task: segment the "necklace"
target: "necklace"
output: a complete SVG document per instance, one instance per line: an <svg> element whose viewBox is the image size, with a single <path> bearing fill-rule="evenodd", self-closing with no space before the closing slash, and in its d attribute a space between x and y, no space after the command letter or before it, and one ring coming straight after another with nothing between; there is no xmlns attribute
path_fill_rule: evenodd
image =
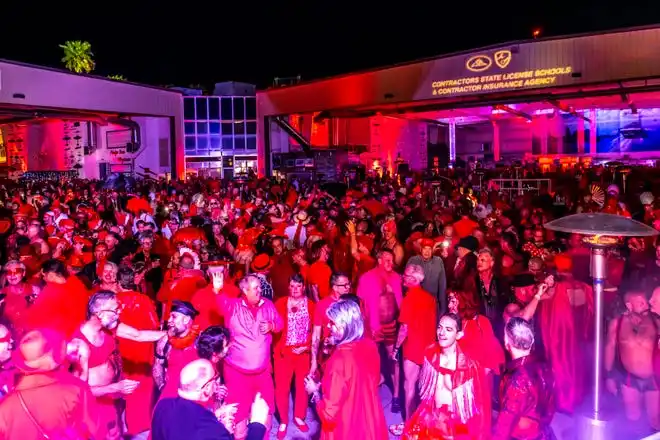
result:
<svg viewBox="0 0 660 440"><path fill-rule="evenodd" d="M295 300L291 298L289 300L289 308L292 314L293 313L297 313L305 298Z"/></svg>

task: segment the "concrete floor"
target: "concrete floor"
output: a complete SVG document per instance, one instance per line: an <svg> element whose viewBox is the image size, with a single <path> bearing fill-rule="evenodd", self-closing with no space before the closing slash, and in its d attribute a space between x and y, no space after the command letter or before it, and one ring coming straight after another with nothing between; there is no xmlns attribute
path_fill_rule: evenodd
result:
<svg viewBox="0 0 660 440"><path fill-rule="evenodd" d="M645 423L632 424L626 421L618 400L608 396L603 403L604 413L612 420L607 429L607 440L640 440L650 433ZM580 418L558 413L554 417L552 425L557 440L593 440L580 435ZM307 423L310 429L308 433L304 434L299 431L292 422L293 418L291 413L286 440L314 440L319 438L319 421L310 405L307 416ZM401 422L401 415L390 413L391 399L391 394L388 388L383 385L379 390L385 413L386 420L389 425ZM276 419L271 432L271 439L275 439L279 423ZM399 438L390 435L390 440L395 440ZM292 401L289 408L294 408ZM493 420L497 419L494 413Z"/></svg>

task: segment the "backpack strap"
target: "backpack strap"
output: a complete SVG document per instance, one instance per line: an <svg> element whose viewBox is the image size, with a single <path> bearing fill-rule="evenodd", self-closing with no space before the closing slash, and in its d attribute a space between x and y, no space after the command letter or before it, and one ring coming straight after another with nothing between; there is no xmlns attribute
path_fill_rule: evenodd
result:
<svg viewBox="0 0 660 440"><path fill-rule="evenodd" d="M31 412L30 412L20 391L17 392L17 396L21 405L21 406L28 417L35 426L39 432L44 438L44 439L49 440L49 436L45 432L41 426Z"/></svg>

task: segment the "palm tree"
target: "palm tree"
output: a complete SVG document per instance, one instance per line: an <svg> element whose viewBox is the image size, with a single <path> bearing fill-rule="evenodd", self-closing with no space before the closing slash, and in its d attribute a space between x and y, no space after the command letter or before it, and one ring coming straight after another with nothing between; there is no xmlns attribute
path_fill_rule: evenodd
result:
<svg viewBox="0 0 660 440"><path fill-rule="evenodd" d="M64 50L64 56L61 60L67 69L76 73L90 73L95 67L95 63L92 58L93 54L91 51L91 44L86 41L75 40L73 41L67 41L62 45L58 46Z"/></svg>

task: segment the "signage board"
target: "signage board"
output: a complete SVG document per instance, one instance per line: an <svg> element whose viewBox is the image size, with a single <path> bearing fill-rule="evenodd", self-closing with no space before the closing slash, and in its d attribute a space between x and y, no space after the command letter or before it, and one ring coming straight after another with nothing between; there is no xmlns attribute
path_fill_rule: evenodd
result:
<svg viewBox="0 0 660 440"><path fill-rule="evenodd" d="M510 49L499 49L445 59L438 60L430 86L431 95L436 98L488 93L502 91L510 91L520 89L530 89L556 86L565 84L573 79L574 69L570 63L559 63L548 61L541 62L537 67L531 64L529 58ZM435 72L449 72L458 70L459 74L445 78ZM461 63L458 69L448 68L450 63Z"/></svg>

